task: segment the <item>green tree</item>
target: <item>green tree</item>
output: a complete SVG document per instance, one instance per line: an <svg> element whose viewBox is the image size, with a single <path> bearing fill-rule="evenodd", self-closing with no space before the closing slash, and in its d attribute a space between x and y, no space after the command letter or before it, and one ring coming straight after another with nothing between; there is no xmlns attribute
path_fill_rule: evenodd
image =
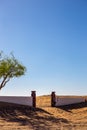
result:
<svg viewBox="0 0 87 130"><path fill-rule="evenodd" d="M26 67L21 64L14 56L11 52L10 56L4 55L4 53L2 52L0 52L0 89L2 89L6 84L9 80L15 77L19 77L25 74L26 70Z"/></svg>

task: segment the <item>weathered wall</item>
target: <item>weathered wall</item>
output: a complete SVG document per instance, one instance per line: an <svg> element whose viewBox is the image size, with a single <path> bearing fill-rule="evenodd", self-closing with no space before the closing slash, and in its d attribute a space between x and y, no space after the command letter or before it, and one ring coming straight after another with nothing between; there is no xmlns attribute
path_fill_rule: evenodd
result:
<svg viewBox="0 0 87 130"><path fill-rule="evenodd" d="M28 97L18 96L0 96L0 101L4 102L13 103L24 105L32 106L33 103L31 102L33 102L32 97Z"/></svg>
<svg viewBox="0 0 87 130"><path fill-rule="evenodd" d="M55 106L59 106L72 104L84 102L86 100L83 98L79 98L81 97L77 98L64 98L66 97L62 98L58 97L60 98L56 98L56 102Z"/></svg>

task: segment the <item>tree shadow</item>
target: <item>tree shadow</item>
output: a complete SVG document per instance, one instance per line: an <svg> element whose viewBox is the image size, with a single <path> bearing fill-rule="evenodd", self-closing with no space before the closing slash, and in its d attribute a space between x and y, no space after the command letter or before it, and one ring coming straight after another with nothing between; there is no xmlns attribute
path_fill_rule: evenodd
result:
<svg viewBox="0 0 87 130"><path fill-rule="evenodd" d="M28 125L32 126L32 129L35 130L48 130L54 126L56 125L60 126L60 122L62 122L68 124L69 122L68 120L64 118L54 117L53 115L46 111L42 109L38 108L33 108L28 106L9 104L5 104L7 105L2 106L4 105L1 106L0 104L0 118L1 118L6 121L9 122L17 122L21 124L19 125L26 126L24 125L30 126Z"/></svg>

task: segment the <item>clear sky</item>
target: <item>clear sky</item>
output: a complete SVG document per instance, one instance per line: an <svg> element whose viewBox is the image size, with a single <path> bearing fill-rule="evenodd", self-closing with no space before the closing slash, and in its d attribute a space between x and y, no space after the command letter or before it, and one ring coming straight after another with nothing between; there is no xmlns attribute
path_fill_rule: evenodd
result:
<svg viewBox="0 0 87 130"><path fill-rule="evenodd" d="M31 90L36 90L38 95L42 95L49 94L53 91L60 95L87 95L87 0L0 0L0 50L3 50L5 54L9 55L10 51L14 53L15 57L27 67L26 75L21 77L17 79L13 79L0 91L0 95L30 95Z"/></svg>

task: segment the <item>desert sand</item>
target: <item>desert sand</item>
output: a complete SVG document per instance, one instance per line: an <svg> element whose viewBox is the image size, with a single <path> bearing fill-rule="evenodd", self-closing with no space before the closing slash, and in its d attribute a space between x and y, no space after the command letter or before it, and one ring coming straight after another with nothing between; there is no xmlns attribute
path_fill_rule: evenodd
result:
<svg viewBox="0 0 87 130"><path fill-rule="evenodd" d="M0 103L0 130L87 130L87 102L76 104L66 106L58 107L51 107L50 104L50 97L48 96L41 96L37 97L37 108L32 108L27 106L12 104L4 103Z"/></svg>

